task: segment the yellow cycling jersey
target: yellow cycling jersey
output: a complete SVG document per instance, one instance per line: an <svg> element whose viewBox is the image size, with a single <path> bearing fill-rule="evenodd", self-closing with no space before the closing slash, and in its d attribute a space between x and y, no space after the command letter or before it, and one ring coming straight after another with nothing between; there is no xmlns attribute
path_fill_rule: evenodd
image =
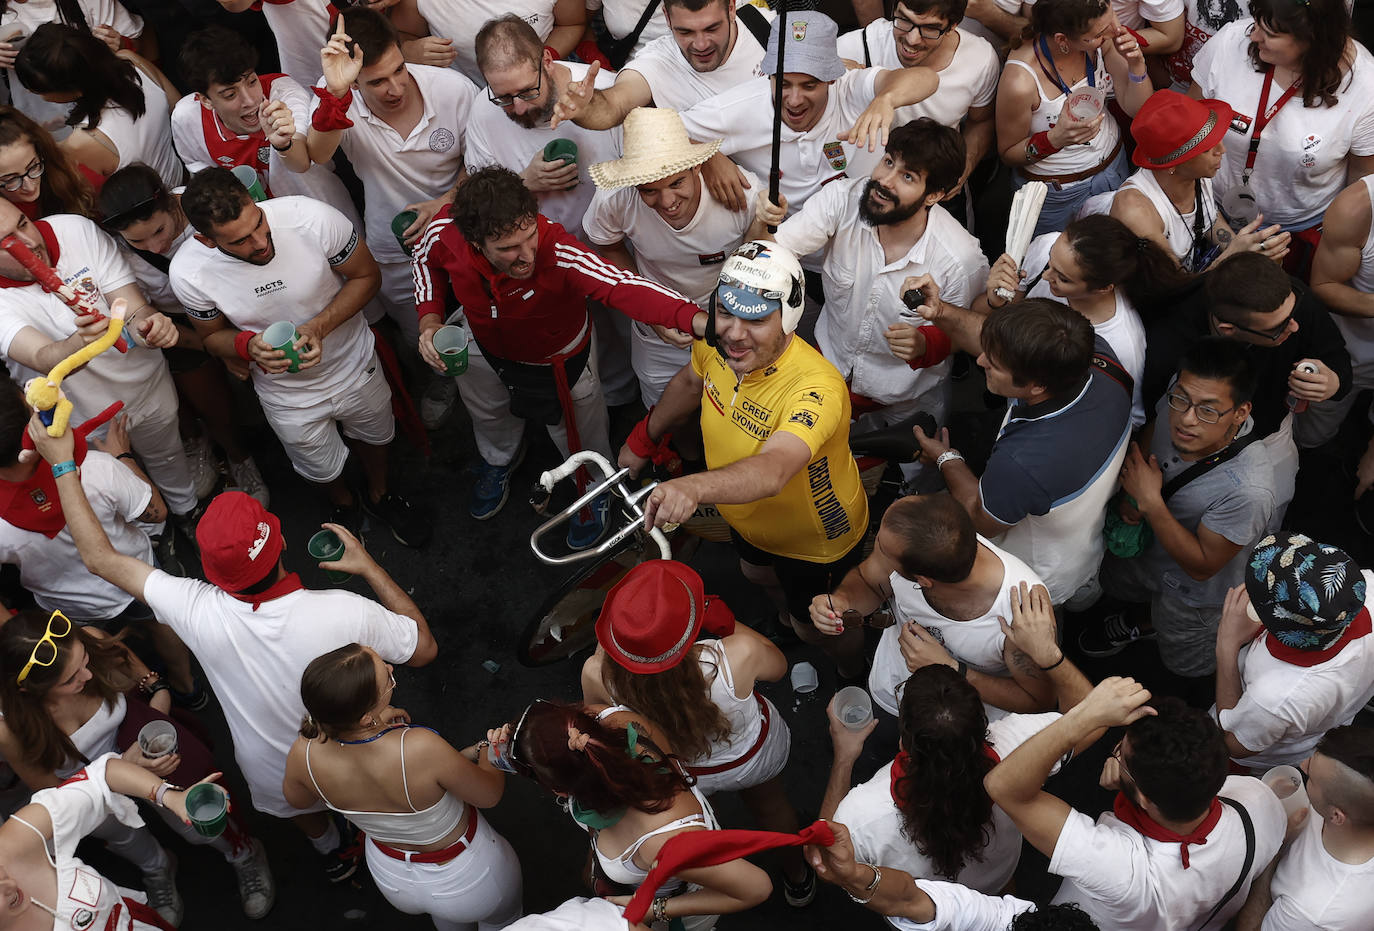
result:
<svg viewBox="0 0 1374 931"><path fill-rule="evenodd" d="M750 544L773 555L813 562L829 562L845 554L864 537L868 522L867 500L849 444L850 400L846 383L836 368L802 338L794 337L775 364L739 379L717 351L700 339L693 344L691 365L704 382L700 419L708 468L718 469L757 453L774 432L783 431L803 439L812 453L811 461L777 495L745 504L718 505L721 515Z"/></svg>

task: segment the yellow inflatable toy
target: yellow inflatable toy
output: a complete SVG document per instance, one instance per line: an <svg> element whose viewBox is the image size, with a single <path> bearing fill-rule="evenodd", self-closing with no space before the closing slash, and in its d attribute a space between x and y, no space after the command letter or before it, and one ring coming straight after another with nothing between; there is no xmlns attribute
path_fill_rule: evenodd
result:
<svg viewBox="0 0 1374 931"><path fill-rule="evenodd" d="M107 330L102 336L68 356L51 369L46 378L40 377L32 379L26 387L26 398L30 406L38 412L47 426L47 433L53 437L61 437L67 430L73 406L60 392L61 381L68 375L114 345L120 339L128 306L124 299L116 299L111 306L111 319Z"/></svg>

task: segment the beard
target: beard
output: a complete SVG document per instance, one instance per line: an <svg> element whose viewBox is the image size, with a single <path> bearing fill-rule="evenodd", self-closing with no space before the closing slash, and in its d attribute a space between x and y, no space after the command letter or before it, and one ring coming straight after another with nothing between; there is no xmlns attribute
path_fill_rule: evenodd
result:
<svg viewBox="0 0 1374 931"><path fill-rule="evenodd" d="M864 187L859 206L859 216L865 222L873 226L890 225L900 223L914 216L920 208L920 199L908 204L901 204L895 193L881 186L871 178ZM878 191L890 199L889 204L885 209L873 207L870 203L873 191Z"/></svg>
<svg viewBox="0 0 1374 931"><path fill-rule="evenodd" d="M543 80L549 85L549 93L547 101L537 109L530 109L521 114L515 114L508 110L507 115L512 121L526 129L534 129L546 125L550 120L559 99L558 89L552 80L552 76L546 73Z"/></svg>

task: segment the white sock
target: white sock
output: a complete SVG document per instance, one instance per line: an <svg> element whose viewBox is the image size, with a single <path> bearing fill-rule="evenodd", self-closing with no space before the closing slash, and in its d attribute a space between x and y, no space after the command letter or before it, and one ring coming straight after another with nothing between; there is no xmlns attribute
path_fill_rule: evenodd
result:
<svg viewBox="0 0 1374 931"><path fill-rule="evenodd" d="M310 841L315 850L321 854L329 854L340 846L341 840L337 826L334 821L330 818L327 829L323 834L317 837L310 837Z"/></svg>

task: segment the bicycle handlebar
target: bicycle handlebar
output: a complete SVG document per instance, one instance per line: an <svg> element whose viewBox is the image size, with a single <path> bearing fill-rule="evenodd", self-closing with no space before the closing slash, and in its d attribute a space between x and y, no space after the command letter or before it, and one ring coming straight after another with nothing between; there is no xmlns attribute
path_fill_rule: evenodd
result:
<svg viewBox="0 0 1374 931"><path fill-rule="evenodd" d="M583 450L572 454L565 462L541 474L538 484L546 492L551 493L556 484L572 476L579 467L593 467L601 473L601 479L590 485L578 499L535 529L530 537L530 547L539 560L550 565L564 565L599 557L614 550L620 543L642 526L645 515L640 503L658 485L655 481L637 490L629 490L623 482L630 474L628 469L616 470L606 458L595 451ZM596 547L562 556L550 555L541 549L540 538L546 533L571 519L578 511L598 497L607 492L615 493L624 503L624 510L633 519ZM657 528L651 528L648 534L657 545L663 559L671 559L671 550L666 536ZM608 521L612 512L608 509Z"/></svg>

